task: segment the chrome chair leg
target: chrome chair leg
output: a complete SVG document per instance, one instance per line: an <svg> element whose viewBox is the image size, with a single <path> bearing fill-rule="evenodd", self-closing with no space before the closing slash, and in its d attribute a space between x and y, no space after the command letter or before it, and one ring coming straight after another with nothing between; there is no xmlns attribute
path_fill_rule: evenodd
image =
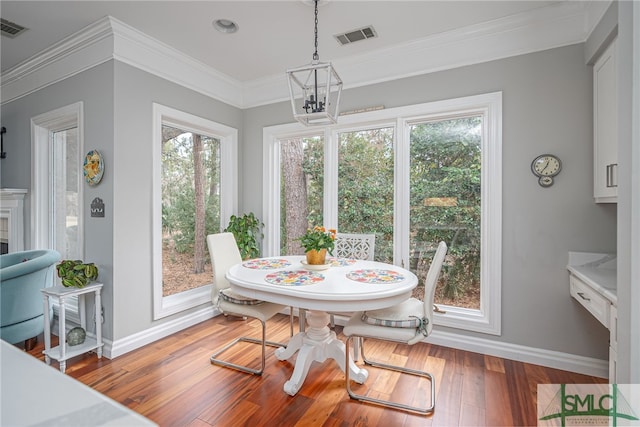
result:
<svg viewBox="0 0 640 427"><path fill-rule="evenodd" d="M210 358L211 363L221 366L233 368L244 372L262 376L265 366L265 361L266 345L273 347L285 347L284 344L266 340L266 323L260 320L262 327L262 340L249 337L242 337L238 338L226 345L221 349L214 353ZM218 356L228 350L239 342L244 342L257 344L261 345L261 365L260 369L256 369L222 360L218 358Z"/></svg>
<svg viewBox="0 0 640 427"><path fill-rule="evenodd" d="M346 340L346 367L345 372L346 384L346 388L350 398L366 402L378 404L387 407L425 414L429 414L433 412L435 407L435 380L430 373L399 366L378 362L367 359L364 353L364 338L360 337L349 336ZM361 341L360 346L361 355L365 364L371 366L392 370L408 374L419 376L426 378L430 381L430 405L425 408L418 407L392 401L374 398L368 396L356 394L351 388L351 384L349 369L349 351L352 338L357 338Z"/></svg>

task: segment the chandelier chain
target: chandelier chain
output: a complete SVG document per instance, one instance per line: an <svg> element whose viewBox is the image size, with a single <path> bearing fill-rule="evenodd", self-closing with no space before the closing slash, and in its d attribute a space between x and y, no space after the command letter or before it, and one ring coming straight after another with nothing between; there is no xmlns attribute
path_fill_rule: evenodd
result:
<svg viewBox="0 0 640 427"><path fill-rule="evenodd" d="M313 55L313 60L317 61L318 59L319 61L318 48L318 0L314 0L315 6L315 51Z"/></svg>

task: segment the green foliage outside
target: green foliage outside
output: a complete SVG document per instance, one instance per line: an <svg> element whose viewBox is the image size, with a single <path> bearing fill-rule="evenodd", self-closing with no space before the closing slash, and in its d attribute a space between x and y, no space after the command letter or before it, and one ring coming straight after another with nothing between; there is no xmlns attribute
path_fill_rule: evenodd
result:
<svg viewBox="0 0 640 427"><path fill-rule="evenodd" d="M410 138L410 233L411 268L423 280L439 240L443 240L450 246L444 268L438 296L454 303L470 292L478 293L480 269L481 167L481 130L482 122L480 116L422 123L412 126ZM339 145L338 184L338 231L348 233L376 233L375 260L393 262L393 243L394 159L392 127L340 133ZM309 210L308 224L322 224L322 211L324 172L323 164L324 146L320 138L305 139L303 169L306 175ZM470 307L479 308L478 298ZM283 243L286 234L283 226Z"/></svg>
<svg viewBox="0 0 640 427"><path fill-rule="evenodd" d="M457 119L431 122L414 126L411 132L410 203L410 216L412 248L415 252L425 251L427 260L431 258L439 241L444 240L449 246L447 261L443 267L443 281L442 296L455 300L479 285L480 270L481 168L481 117L470 117ZM453 206L439 206L437 202L446 198Z"/></svg>
<svg viewBox="0 0 640 427"><path fill-rule="evenodd" d="M196 218L193 157L191 138L189 133L183 133L164 142L162 154L162 225L165 238L170 240L178 253L184 253L193 252L195 238L194 234ZM209 137L203 136L203 156L205 176L205 234L218 233L220 229L219 164L219 141Z"/></svg>

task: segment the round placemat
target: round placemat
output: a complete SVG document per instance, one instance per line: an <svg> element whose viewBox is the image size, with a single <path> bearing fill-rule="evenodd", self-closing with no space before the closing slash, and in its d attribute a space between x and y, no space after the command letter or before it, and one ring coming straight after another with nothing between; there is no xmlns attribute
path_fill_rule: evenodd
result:
<svg viewBox="0 0 640 427"><path fill-rule="evenodd" d="M287 267L291 265L291 263L285 259L253 259L243 263L242 265L247 268L254 269L275 269Z"/></svg>
<svg viewBox="0 0 640 427"><path fill-rule="evenodd" d="M315 284L321 282L325 279L324 275L314 272L302 270L286 270L267 274L265 277L265 281L272 284L287 286L302 286Z"/></svg>
<svg viewBox="0 0 640 427"><path fill-rule="evenodd" d="M330 265L331 263L331 266L338 267L342 267L352 265L356 263L357 261L356 259L344 258L329 257L327 260Z"/></svg>
<svg viewBox="0 0 640 427"><path fill-rule="evenodd" d="M359 269L347 273L347 278L358 282L375 284L394 283L401 282L405 277L401 274L392 270L376 269Z"/></svg>

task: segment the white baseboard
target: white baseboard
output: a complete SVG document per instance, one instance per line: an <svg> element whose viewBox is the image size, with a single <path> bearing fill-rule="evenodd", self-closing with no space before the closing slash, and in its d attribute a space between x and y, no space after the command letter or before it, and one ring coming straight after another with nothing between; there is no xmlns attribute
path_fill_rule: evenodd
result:
<svg viewBox="0 0 640 427"><path fill-rule="evenodd" d="M517 361L588 375L603 378L608 378L609 370L608 360L602 360L566 353L530 347L442 331L434 331L424 342L438 345ZM336 324L343 325L347 318L335 316Z"/></svg>
<svg viewBox="0 0 640 427"><path fill-rule="evenodd" d="M566 353L507 343L480 338L472 337L464 335L462 340L461 335L449 332L435 331L424 342L483 354L553 368L603 378L608 378L609 368L608 361Z"/></svg>
<svg viewBox="0 0 640 427"><path fill-rule="evenodd" d="M140 332L112 342L108 340L104 340L103 356L112 359L177 332L206 320L210 319L220 312L212 306L208 306L196 311L195 311L171 321L168 321Z"/></svg>
<svg viewBox="0 0 640 427"><path fill-rule="evenodd" d="M608 378L608 361L565 353L502 342L448 332L434 331L424 342L467 351L568 371L603 378ZM102 352L106 358L114 358L136 349L213 317L220 312L209 306L179 318L156 326L113 342L104 339L105 345ZM344 325L346 318L339 316L335 316L336 324ZM282 314L288 314L289 309L285 309ZM297 316L297 308L293 313Z"/></svg>

